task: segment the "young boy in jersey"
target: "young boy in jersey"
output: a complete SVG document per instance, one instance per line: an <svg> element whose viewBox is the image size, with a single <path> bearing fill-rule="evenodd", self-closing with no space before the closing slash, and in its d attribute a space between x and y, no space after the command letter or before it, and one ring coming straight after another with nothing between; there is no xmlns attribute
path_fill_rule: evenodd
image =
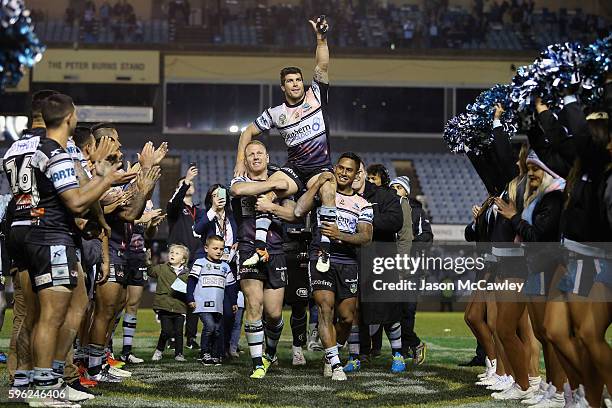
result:
<svg viewBox="0 0 612 408"><path fill-rule="evenodd" d="M148 275L157 279L157 284L153 307L159 318L161 325L161 331L156 349L152 357L152 361L157 361L161 360L163 352L166 346L166 342L171 339L175 339L175 360L182 362L186 361L183 355L183 341L182 332L187 310L184 295L180 297L180 292L177 292L172 289L172 285L178 278L186 283L189 275L188 270L186 267L189 259L189 251L187 247L183 245L171 245L169 249L168 262L148 268ZM150 252L147 252L147 258L146 262L150 264Z"/></svg>
<svg viewBox="0 0 612 408"><path fill-rule="evenodd" d="M194 313L198 314L203 324L203 328L201 336L201 349L200 358L203 365L221 365L221 357L223 349L223 340L221 334L221 330L223 322L223 307L225 288L236 283L230 267L226 262L220 261L224 253L225 242L223 238L217 235L212 235L206 241L205 249L206 257L196 260L189 275L187 287L187 296L188 306L193 309ZM237 311L236 299L231 299L233 311Z"/></svg>

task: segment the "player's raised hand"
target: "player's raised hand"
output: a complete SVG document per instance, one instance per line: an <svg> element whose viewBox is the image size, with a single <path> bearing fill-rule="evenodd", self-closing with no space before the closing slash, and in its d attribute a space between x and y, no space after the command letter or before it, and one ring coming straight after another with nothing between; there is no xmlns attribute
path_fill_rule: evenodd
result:
<svg viewBox="0 0 612 408"><path fill-rule="evenodd" d="M142 151L138 155L138 161L142 169L147 169L151 168L154 164L155 160L155 151L153 145L153 143L149 141L143 147Z"/></svg>
<svg viewBox="0 0 612 408"><path fill-rule="evenodd" d="M325 15L321 15L315 20L317 21L312 20L308 20L311 25L318 39L324 39L326 36L329 29L329 26Z"/></svg>
<svg viewBox="0 0 612 408"><path fill-rule="evenodd" d="M161 209L156 209L148 211L144 211L142 215L139 220L136 221L141 224L145 224L149 223L152 219L160 215L161 215L162 211Z"/></svg>
<svg viewBox="0 0 612 408"><path fill-rule="evenodd" d="M152 227L156 227L162 223L165 219L166 218L166 214L160 214L152 219L150 225Z"/></svg>
<svg viewBox="0 0 612 408"><path fill-rule="evenodd" d="M129 188L122 192L117 198L117 199L104 205L104 212L108 214L114 212L118 207L122 207L128 205L130 201L133 197L135 193L135 189Z"/></svg>
<svg viewBox="0 0 612 408"><path fill-rule="evenodd" d="M161 170L158 166L147 169L147 171L141 171L138 175L136 182L137 184L137 188L142 192L148 192L152 190L155 184L161 176Z"/></svg>
<svg viewBox="0 0 612 408"><path fill-rule="evenodd" d="M153 164L156 165L160 165L161 162L168 152L168 144L167 142L163 142L154 152L154 160Z"/></svg>
<svg viewBox="0 0 612 408"><path fill-rule="evenodd" d="M89 160L93 163L107 159L110 156L116 154L118 150L118 146L113 139L107 136L103 136L100 140L97 146L94 151L90 155Z"/></svg>

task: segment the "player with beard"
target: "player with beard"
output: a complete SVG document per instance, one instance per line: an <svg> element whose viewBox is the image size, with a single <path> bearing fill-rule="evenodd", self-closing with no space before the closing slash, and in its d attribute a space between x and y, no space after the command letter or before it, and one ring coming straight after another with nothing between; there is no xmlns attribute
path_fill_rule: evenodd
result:
<svg viewBox="0 0 612 408"><path fill-rule="evenodd" d="M341 155L334 169L337 190L332 197L338 210L336 218L333 222L325 222L314 230L310 251L310 285L314 300L319 310L319 332L325 351L324 376L341 381L347 379L340 361L337 344L343 344L347 341L356 310L359 280L359 266L357 247L368 243L372 240L373 230L373 214L372 205L353 190L352 186L361 164L361 159L354 153L348 152ZM321 174L318 179L298 201L296 205L296 213L306 213L328 197L324 197L325 193L319 189L327 180L330 174ZM331 265L328 272L323 273L316 268L321 242L324 235L331 241L330 252ZM334 318L338 319L334 326Z"/></svg>

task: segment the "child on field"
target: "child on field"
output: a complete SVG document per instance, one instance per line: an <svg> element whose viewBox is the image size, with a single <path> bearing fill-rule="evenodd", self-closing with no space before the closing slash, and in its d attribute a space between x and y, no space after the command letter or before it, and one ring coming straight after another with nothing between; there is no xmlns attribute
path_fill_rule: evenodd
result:
<svg viewBox="0 0 612 408"><path fill-rule="evenodd" d="M224 239L217 235L208 236L205 247L206 256L195 261L190 273L187 285L187 298L188 306L194 309L194 313L198 314L203 324L201 339L201 345L200 360L203 365L221 365L221 358L224 348L221 333L223 322L223 308L225 287L236 283L229 265L221 260L225 244ZM237 311L236 299L231 299L234 311Z"/></svg>
<svg viewBox="0 0 612 408"><path fill-rule="evenodd" d="M152 357L152 361L160 361L168 340L175 339L175 360L182 362L186 361L183 355L183 338L182 334L187 308L185 294L172 288L175 281L179 280L186 284L189 274L187 263L189 259L189 249L183 245L171 245L169 249L168 263L148 267L148 275L157 279L157 284L153 307L157 314L161 324L161 331L156 349Z"/></svg>

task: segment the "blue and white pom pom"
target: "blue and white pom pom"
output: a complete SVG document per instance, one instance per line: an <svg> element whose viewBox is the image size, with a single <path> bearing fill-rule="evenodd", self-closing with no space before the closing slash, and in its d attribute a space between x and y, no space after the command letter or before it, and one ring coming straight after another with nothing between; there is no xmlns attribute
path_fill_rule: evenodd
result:
<svg viewBox="0 0 612 408"><path fill-rule="evenodd" d="M16 86L23 76L22 70L31 67L42 58L42 54L45 48L34 32L34 27L31 20L29 10L26 9L22 0L0 0L0 91L4 90L6 86Z"/></svg>
<svg viewBox="0 0 612 408"><path fill-rule="evenodd" d="M606 75L612 67L612 33L605 38L597 40L593 43L583 48L581 55L581 59L579 68L582 79L581 84L581 102L586 105L591 106L599 106L602 100Z"/></svg>
<svg viewBox="0 0 612 408"><path fill-rule="evenodd" d="M563 97L566 89L581 83L580 67L582 47L579 43L550 44L531 65L520 67L512 81L512 89L511 93L512 107L518 112L533 111L534 102L536 97L540 97L544 103L554 110L561 109L563 105Z"/></svg>
<svg viewBox="0 0 612 408"><path fill-rule="evenodd" d="M504 127L504 131L511 137L517 132L517 119L514 111L511 107L510 93L512 88L508 85L501 85L497 84L491 89L483 91L476 99L474 103L467 106L467 112L475 115L476 127L486 133L491 133L493 129L493 123L496 104L500 104L504 110L500 119Z"/></svg>
<svg viewBox="0 0 612 408"><path fill-rule="evenodd" d="M454 153L463 153L472 152L478 155L485 151L493 142L493 138L491 128L491 124L487 124L477 115L468 112L459 114L448 121L445 126L443 136L450 150Z"/></svg>

